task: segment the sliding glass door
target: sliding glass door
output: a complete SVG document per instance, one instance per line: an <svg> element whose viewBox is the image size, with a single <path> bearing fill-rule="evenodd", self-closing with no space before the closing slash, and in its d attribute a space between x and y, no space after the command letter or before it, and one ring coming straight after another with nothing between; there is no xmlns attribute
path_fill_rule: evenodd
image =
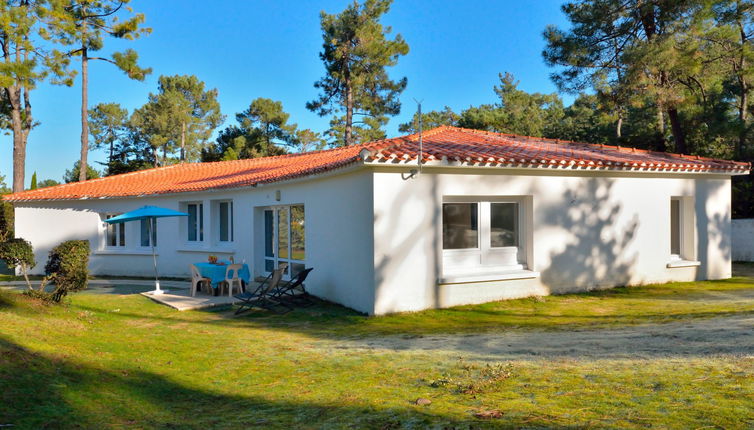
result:
<svg viewBox="0 0 754 430"><path fill-rule="evenodd" d="M274 206L264 211L265 271L269 273L282 263L288 263L288 268L285 274L286 279L305 269L305 214L304 205Z"/></svg>

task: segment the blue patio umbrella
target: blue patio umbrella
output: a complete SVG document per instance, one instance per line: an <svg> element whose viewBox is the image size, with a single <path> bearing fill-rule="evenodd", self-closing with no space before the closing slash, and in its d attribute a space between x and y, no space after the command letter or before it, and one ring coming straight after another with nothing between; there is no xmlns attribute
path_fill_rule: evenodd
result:
<svg viewBox="0 0 754 430"><path fill-rule="evenodd" d="M148 238L149 236L152 251L155 277L155 289L151 294L162 294L164 291L160 289L158 274L157 263L152 232L153 232L156 226L156 219L166 217L188 216L188 214L170 209L153 206L144 206L140 208L108 219L104 222L111 224L123 223L131 221L135 221L148 220Z"/></svg>

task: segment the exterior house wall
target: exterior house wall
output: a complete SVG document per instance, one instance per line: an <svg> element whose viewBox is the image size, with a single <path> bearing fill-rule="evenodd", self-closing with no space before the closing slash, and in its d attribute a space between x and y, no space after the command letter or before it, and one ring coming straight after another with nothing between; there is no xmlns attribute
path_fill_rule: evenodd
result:
<svg viewBox="0 0 754 430"><path fill-rule="evenodd" d="M374 174L374 218L376 299L374 313L379 314L483 302L492 300L577 291L623 285L726 278L731 276L730 181L728 176L648 174L618 174L561 171L509 170L504 172L470 168L425 168L418 177L407 179L408 169L383 167ZM499 281L438 284L436 280L443 277L442 236L442 204L444 196L520 196L530 202L529 220L525 220L523 238L528 244L526 262L529 270L540 273L536 278ZM690 233L684 242L689 254L700 263L697 267L666 268L670 260L670 198L685 197L689 213L685 218Z"/></svg>
<svg viewBox="0 0 754 430"><path fill-rule="evenodd" d="M732 245L733 261L754 261L754 219L734 219L732 222Z"/></svg>
<svg viewBox="0 0 754 430"><path fill-rule="evenodd" d="M151 250L139 246L139 222L126 223L126 248L113 250L104 247L104 225L100 214L127 212L148 204L179 210L186 210L182 202L204 202L204 244L197 246L186 241L186 218L164 218L158 220L157 240L158 265L161 276L189 277L189 263L206 260L210 253L226 259L233 255L236 261L247 260L255 275L263 275L263 208L273 205L305 204L305 231L306 265L314 268L307 281L307 289L320 297L338 302L360 311L371 312L373 302L372 227L372 175L367 170L251 188L123 199L95 199L71 201L49 201L33 203L16 203L16 235L32 242L38 264L32 273L42 273L49 250L64 240L89 239L93 252L89 263L93 274L144 276L153 276ZM224 245L218 244L214 201L232 200L234 205L234 242ZM280 200L276 201L276 191L280 191Z"/></svg>

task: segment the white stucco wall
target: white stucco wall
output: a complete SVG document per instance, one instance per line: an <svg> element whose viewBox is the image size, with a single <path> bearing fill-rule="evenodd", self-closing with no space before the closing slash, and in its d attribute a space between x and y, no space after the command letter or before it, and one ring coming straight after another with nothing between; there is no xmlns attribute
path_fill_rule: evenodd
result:
<svg viewBox="0 0 754 430"><path fill-rule="evenodd" d="M505 171L468 168L445 169L425 167L423 173L416 179L403 179L398 168L383 168L374 174L374 215L376 304L374 312L378 314L482 302L499 299L548 294L613 286L702 279L717 279L731 277L730 181L727 176L635 174L612 176L603 173L512 170ZM534 279L450 284L440 285L436 281L443 274L441 240L441 204L444 196L529 196L532 205L528 269L541 273ZM689 198L694 215L690 248L700 263L699 267L667 268L670 257L670 197L683 196Z"/></svg>
<svg viewBox="0 0 754 430"><path fill-rule="evenodd" d="M732 222L732 245L733 261L754 261L754 219L734 219Z"/></svg>
<svg viewBox="0 0 754 430"><path fill-rule="evenodd" d="M170 196L130 199L108 199L30 203L16 203L16 235L32 242L38 263L33 273L42 273L50 249L64 240L77 239L89 240L93 250L90 266L93 274L145 276L153 275L150 249L139 247L139 223L127 223L127 249L115 251L104 249L104 227L100 217L101 213L121 213L146 205L154 205L180 210L180 202L204 201L205 239L203 246L189 246L179 218L159 219L157 247L160 272L163 276L189 277L189 263L206 260L210 253L226 258L233 255L237 262L246 259L257 276L263 273L263 234L254 235L255 227L262 226L262 207L274 205L305 204L305 220L306 266L315 268L307 281L307 288L320 297L338 302L360 311L371 312L373 303L372 224L372 176L369 171L354 172L290 183L235 190L179 194ZM218 245L210 213L212 200L229 200L234 201L234 243L222 246ZM275 195L279 189L281 200L276 202Z"/></svg>
<svg viewBox="0 0 754 430"><path fill-rule="evenodd" d="M147 204L179 209L182 201L203 201L205 213L205 247L188 247L179 219L160 219L158 229L158 250L161 273L165 276L188 276L188 263L206 260L208 253L245 259L257 275L263 272L262 208L274 205L305 204L307 266L314 268L306 287L315 294L371 315L623 285L731 277L730 177L721 175L613 174L587 172L425 167L423 173L414 179L402 179L408 168L365 169L282 184L243 189L136 199L112 199L16 204L16 233L33 243L39 264L34 271L42 272L49 249L67 239L88 239L92 244L91 270L96 274L151 276L151 255L148 249L130 249L121 253L103 249L104 228L99 214L125 212ZM540 274L534 279L439 284L437 280L443 276L441 238L441 206L444 196L525 197L531 219L526 220L527 268ZM690 204L691 237L686 241L699 267L667 268L670 257L670 197L684 196ZM235 242L227 248L214 244L210 201L233 199L234 205ZM128 241L138 244L138 224L133 223ZM278 189L282 199L274 201Z"/></svg>

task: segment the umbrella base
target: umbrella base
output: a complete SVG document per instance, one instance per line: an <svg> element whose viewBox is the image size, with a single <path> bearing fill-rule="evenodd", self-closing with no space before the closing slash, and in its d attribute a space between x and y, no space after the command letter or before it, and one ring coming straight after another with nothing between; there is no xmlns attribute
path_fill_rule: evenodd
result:
<svg viewBox="0 0 754 430"><path fill-rule="evenodd" d="M147 292L147 294L156 295L160 295L169 293L168 292L168 290L164 290L160 289L161 290L154 290Z"/></svg>

